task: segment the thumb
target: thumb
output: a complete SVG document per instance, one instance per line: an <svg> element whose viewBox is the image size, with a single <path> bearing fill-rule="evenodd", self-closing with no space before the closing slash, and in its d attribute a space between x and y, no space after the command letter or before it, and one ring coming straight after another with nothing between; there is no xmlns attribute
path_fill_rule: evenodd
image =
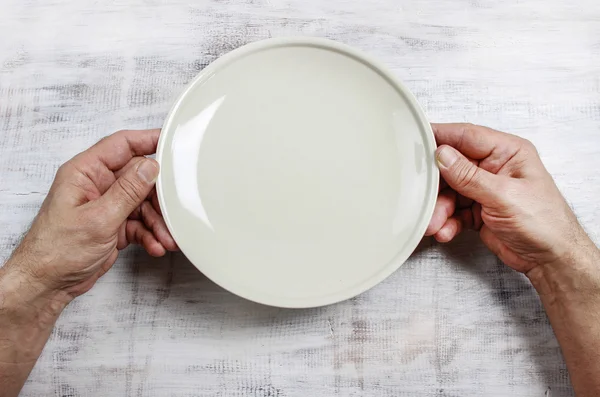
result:
<svg viewBox="0 0 600 397"><path fill-rule="evenodd" d="M101 206L105 209L111 222L118 226L127 219L130 214L147 198L153 188L159 172L159 167L157 162L153 159L145 158L132 167L119 177L98 201Z"/></svg>
<svg viewBox="0 0 600 397"><path fill-rule="evenodd" d="M496 175L490 173L474 164L458 151L452 147L447 145L441 145L436 151L436 157L439 167L441 175L451 188L460 194L464 196L480 203L485 204L491 200L495 194L494 187Z"/></svg>

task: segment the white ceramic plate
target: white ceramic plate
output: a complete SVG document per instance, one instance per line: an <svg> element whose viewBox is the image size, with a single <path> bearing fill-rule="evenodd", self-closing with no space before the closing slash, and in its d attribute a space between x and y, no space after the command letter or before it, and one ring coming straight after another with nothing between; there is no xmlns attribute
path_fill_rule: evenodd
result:
<svg viewBox="0 0 600 397"><path fill-rule="evenodd" d="M350 47L323 38L267 39L244 46L220 58L203 70L183 92L168 115L162 131L157 154L161 169L157 187L161 208L168 227L182 251L199 270L222 287L249 300L280 307L315 307L348 299L376 285L397 269L413 251L422 237L432 214L438 187L438 174L434 159L435 142L429 123L413 96L396 78L377 62Z"/></svg>

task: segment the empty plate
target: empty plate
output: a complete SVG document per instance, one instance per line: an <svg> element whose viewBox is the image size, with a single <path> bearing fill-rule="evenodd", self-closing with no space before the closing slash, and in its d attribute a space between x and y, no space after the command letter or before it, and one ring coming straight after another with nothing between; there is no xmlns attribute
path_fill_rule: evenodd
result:
<svg viewBox="0 0 600 397"><path fill-rule="evenodd" d="M434 159L435 142L429 123L413 96L395 77L377 62L348 46L321 38L267 39L244 46L218 59L199 74L176 101L164 124L157 154L161 169L157 189L163 215L175 240L188 259L211 280L233 293L260 303L282 307L311 307L329 304L350 298L374 286L395 271L409 256L422 238L432 213L437 193L438 173Z"/></svg>

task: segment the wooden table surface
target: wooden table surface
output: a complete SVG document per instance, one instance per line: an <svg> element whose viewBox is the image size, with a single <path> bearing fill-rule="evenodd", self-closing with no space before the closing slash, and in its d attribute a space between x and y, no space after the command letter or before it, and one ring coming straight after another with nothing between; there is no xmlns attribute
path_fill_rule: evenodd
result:
<svg viewBox="0 0 600 397"><path fill-rule="evenodd" d="M160 127L174 98L194 75L215 58L247 42L270 37L304 35L325 37L350 44L384 61L408 86L434 121L470 121L513 132L532 140L586 229L598 242L600 227L600 1L385 0L209 0L199 1L169 0L70 1L2 0L0 11L0 240L2 257L7 257L33 218L60 164L116 129ZM111 271L88 293L67 307L23 391L22 396L396 396L572 396L563 359L538 298L524 277L506 269L481 244L475 234L469 234L445 247L425 240L408 262L383 283L351 301L313 310L286 310L264 307L238 298L209 282L179 253L155 261L136 249L125 251Z"/></svg>

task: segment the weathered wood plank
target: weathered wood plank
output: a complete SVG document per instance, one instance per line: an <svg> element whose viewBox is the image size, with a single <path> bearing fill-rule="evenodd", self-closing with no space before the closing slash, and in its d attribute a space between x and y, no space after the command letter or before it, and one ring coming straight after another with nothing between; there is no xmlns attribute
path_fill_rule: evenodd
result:
<svg viewBox="0 0 600 397"><path fill-rule="evenodd" d="M475 121L531 138L588 231L597 239L600 235L600 58L600 2L543 0L500 2L482 0L428 1L207 0L198 2L149 0L128 2L3 0L0 9L0 254L6 257L35 214L59 164L113 130L160 126L173 98L200 69L218 56L249 41L284 35L312 35L332 38L363 49L385 62L414 92L433 121ZM523 278L505 269L469 234L445 248L426 241L408 263L381 285L351 301L320 309L292 311L263 307L241 300L204 279L180 254L154 261L135 250L128 251L90 293L76 300L63 314L22 395L93 396L242 396L364 395L369 396L542 396L550 387L552 396L571 396L563 360L536 295Z"/></svg>

